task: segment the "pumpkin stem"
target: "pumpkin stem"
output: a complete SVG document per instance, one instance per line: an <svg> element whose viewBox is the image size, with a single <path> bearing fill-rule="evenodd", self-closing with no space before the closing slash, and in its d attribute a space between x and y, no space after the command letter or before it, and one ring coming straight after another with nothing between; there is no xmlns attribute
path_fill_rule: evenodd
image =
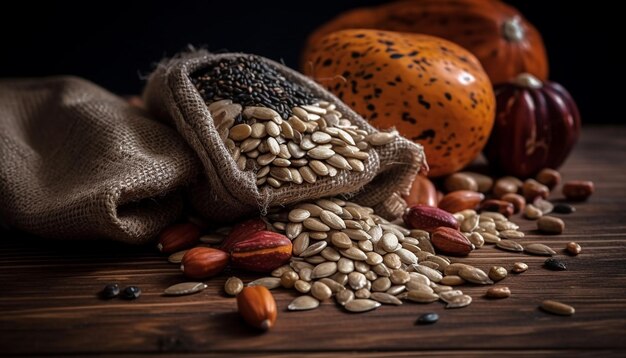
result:
<svg viewBox="0 0 626 358"><path fill-rule="evenodd" d="M521 18L519 16L515 16L511 18L504 21L502 28L503 35L506 40L510 42L519 42L525 39L525 32L521 22Z"/></svg>
<svg viewBox="0 0 626 358"><path fill-rule="evenodd" d="M531 74L529 73L521 73L516 77L512 81L512 83L518 86L531 89L538 89L542 87L543 83L537 78Z"/></svg>

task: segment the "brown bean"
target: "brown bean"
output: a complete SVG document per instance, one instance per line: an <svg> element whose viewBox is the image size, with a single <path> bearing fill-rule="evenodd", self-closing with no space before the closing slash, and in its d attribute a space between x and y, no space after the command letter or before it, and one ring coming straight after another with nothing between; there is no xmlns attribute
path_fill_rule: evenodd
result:
<svg viewBox="0 0 626 358"><path fill-rule="evenodd" d="M526 201L524 197L518 194L514 193L507 193L501 197L501 200L509 202L513 205L514 209L514 213L517 213L525 209Z"/></svg>
<svg viewBox="0 0 626 358"><path fill-rule="evenodd" d="M538 182L546 186L551 190L558 185L561 181L561 176L559 172L553 169L548 168L544 168L537 174L536 179Z"/></svg>
<svg viewBox="0 0 626 358"><path fill-rule="evenodd" d="M562 189L563 194L567 200L578 201L583 201L587 199L594 191L594 185L592 181L574 180L576 181L570 181L565 183Z"/></svg>

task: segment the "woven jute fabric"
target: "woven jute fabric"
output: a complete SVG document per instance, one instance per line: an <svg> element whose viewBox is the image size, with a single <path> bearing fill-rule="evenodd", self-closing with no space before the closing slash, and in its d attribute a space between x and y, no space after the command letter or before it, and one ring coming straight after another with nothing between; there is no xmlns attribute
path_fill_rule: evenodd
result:
<svg viewBox="0 0 626 358"><path fill-rule="evenodd" d="M162 61L150 77L143 95L147 108L153 115L172 124L195 152L202 164L203 178L189 188L189 199L199 214L213 221L226 222L264 210L271 206L284 205L327 196L343 195L361 204L373 207L381 215L388 218L394 218L400 215L406 206L400 196L407 193L415 175L426 165L422 147L400 136L390 143L370 150L370 157L365 162L365 172L340 171L335 177L320 177L315 184L289 184L276 189L268 186L258 189L254 171L240 171L220 138L203 98L190 80L193 73L204 68L216 65L219 61L250 55L239 53L211 54L205 51L195 51L178 55L174 58ZM259 57L257 58L274 68L288 80L303 86L319 99L335 103L339 111L349 120L369 133L377 132L366 121L329 92L310 79L274 61Z"/></svg>
<svg viewBox="0 0 626 358"><path fill-rule="evenodd" d="M67 239L109 239L131 243L142 243L152 239L167 225L181 215L183 204L183 187L187 187L198 177L200 165L196 156L174 129L150 118L138 108L131 107L122 99L87 81L72 77L56 77L42 79L0 80L0 212L2 221L11 227L44 237Z"/></svg>

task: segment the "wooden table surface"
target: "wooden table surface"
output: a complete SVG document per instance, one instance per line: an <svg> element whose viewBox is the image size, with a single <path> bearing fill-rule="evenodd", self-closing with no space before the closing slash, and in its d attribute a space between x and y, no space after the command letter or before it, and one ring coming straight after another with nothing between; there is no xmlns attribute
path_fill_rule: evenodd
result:
<svg viewBox="0 0 626 358"><path fill-rule="evenodd" d="M541 242L553 247L568 264L568 270L561 272L546 271L541 265L545 258L508 253L488 247L475 251L469 258L456 260L471 263L486 270L495 263L509 268L515 261L524 261L531 267L526 273L510 276L501 282L511 288L512 297L495 301L482 298L486 287L468 286L461 288L474 297L474 302L464 309L445 309L442 303L386 306L365 314L348 314L331 302L324 303L317 311L288 312L285 307L296 294L280 288L274 292L280 313L273 331L263 334L247 327L237 315L235 299L224 296L221 289L228 273L208 281L209 288L195 296L165 297L160 294L168 285L185 281L177 266L170 264L151 247L137 248L108 243L42 241L22 233L4 233L0 243L0 356L139 355L158 352L166 356L194 355L201 353L286 356L307 354L312 356L357 354L369 356L398 357L425 354L439 356L467 356L492 354L578 356L626 356L626 127L584 127L580 144L562 170L565 179L586 179L595 181L596 192L589 201L576 205L577 211L565 217L566 229L561 236L540 236L533 230L535 223L514 217L527 234L524 243ZM140 286L144 294L136 301L98 299L96 293L108 282ZM570 317L549 315L539 310L538 305L543 299L555 299L575 306L576 314ZM415 320L421 313L436 311L440 316L439 322L429 326L415 326ZM569 257L560 250L570 241L578 241L584 250L578 257Z"/></svg>

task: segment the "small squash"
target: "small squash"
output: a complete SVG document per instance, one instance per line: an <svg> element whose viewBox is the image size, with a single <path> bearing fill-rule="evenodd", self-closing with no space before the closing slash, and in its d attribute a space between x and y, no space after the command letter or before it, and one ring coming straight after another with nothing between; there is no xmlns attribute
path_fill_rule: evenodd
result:
<svg viewBox="0 0 626 358"><path fill-rule="evenodd" d="M548 77L548 61L541 34L515 8L495 0L410 0L393 2L375 7L355 9L342 14L317 29L309 38L304 52L302 66L305 71L309 63L311 49L319 44L320 39L326 34L348 28L362 28L425 34L440 37L451 41L465 48L475 55L481 63L494 84L503 83L523 72L529 72L544 81Z"/></svg>
<svg viewBox="0 0 626 358"><path fill-rule="evenodd" d="M486 143L493 124L495 106L492 85L477 59L464 49L448 41L431 36L373 30L354 29L340 31L326 35L311 49L309 61L312 65L305 72L336 95L376 127L383 129L395 127L402 135L423 145L430 169L429 176L433 177L445 175L458 171L473 160L480 152Z"/></svg>
<svg viewBox="0 0 626 358"><path fill-rule="evenodd" d="M542 82L530 74L521 74L508 84L496 86L497 113L493 131L485 152L491 166L507 174L523 178L532 177L544 168L556 169L564 162L580 135L580 118L576 104L568 92L559 84L552 82Z"/></svg>

